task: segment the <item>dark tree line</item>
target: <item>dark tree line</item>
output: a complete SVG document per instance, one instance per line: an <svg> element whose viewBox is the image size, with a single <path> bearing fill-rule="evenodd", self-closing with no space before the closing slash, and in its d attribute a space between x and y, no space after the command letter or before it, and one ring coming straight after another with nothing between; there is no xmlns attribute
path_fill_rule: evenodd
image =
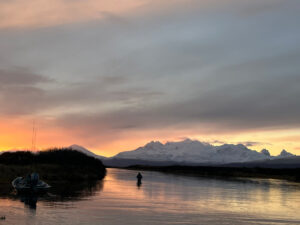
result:
<svg viewBox="0 0 300 225"><path fill-rule="evenodd" d="M13 169L24 168L24 173L26 168L33 168L30 170L35 170L41 173L45 176L51 176L51 177L63 175L64 179L66 176L83 177L95 177L102 178L106 175L106 170L104 166L100 160L77 151L68 149L52 149L50 150L37 152L35 153L29 151L7 152L0 154L0 165L7 166Z"/></svg>
<svg viewBox="0 0 300 225"><path fill-rule="evenodd" d="M35 153L29 151L7 152L0 155L0 164L10 165L14 164L15 165L27 165L36 163L37 164L45 164L68 165L84 165L103 166L102 162L95 158L86 155L80 152L74 150L64 149L55 149L51 150L43 151Z"/></svg>

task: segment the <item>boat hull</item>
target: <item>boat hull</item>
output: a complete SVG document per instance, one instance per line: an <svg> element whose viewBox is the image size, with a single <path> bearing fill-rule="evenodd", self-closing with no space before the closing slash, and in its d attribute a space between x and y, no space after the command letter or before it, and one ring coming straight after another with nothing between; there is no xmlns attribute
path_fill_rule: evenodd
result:
<svg viewBox="0 0 300 225"><path fill-rule="evenodd" d="M23 177L18 177L12 181L12 185L17 192L20 193L44 193L48 191L48 190L52 187L43 181L39 181L36 185L28 185Z"/></svg>

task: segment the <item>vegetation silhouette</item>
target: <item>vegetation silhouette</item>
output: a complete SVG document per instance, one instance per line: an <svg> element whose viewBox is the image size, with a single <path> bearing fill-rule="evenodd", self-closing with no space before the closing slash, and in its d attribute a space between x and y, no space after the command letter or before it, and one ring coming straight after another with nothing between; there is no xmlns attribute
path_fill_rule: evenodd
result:
<svg viewBox="0 0 300 225"><path fill-rule="evenodd" d="M40 174L41 179L50 182L52 181L57 182L72 181L95 180L99 180L104 178L106 174L106 169L100 160L86 155L83 153L65 148L60 149L56 148L45 151L42 151L35 153L28 151L10 152L6 152L0 155L0 183L11 181L18 176L24 176L32 172L36 172Z"/></svg>
<svg viewBox="0 0 300 225"><path fill-rule="evenodd" d="M103 184L100 180L103 179L106 174L106 169L100 160L86 155L80 152L63 148L60 149L56 148L45 151L37 152L34 153L29 151L10 152L6 152L0 155L0 196L14 199L18 199L25 204L24 205L33 210L36 210L36 204L38 200L50 202L65 201L80 199L83 197L94 195L97 191L102 190ZM12 187L11 182L14 178L32 173L32 172L36 172L40 174L41 179L49 183L52 187L49 193L42 194L16 194Z"/></svg>

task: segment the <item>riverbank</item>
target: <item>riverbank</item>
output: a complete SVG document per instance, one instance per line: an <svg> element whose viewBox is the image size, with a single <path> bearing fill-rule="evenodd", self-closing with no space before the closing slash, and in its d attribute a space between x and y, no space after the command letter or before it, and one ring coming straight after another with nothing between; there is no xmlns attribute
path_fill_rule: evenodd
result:
<svg viewBox="0 0 300 225"><path fill-rule="evenodd" d="M100 180L104 178L106 174L106 170L101 161L92 157L90 157L80 152L67 149L50 149L50 150L34 153L28 151L18 152L7 152L0 155L0 183L4 183L11 182L14 178L35 172L39 173L41 179L47 182L79 181L96 180Z"/></svg>
<svg viewBox="0 0 300 225"><path fill-rule="evenodd" d="M202 166L140 166L139 165L135 166L126 167L126 168L132 170L156 171L168 173L193 176L210 177L233 178L237 178L241 177L246 178L266 178L287 180L296 182L300 182L300 168L292 169L287 169L257 168L233 167L224 167Z"/></svg>

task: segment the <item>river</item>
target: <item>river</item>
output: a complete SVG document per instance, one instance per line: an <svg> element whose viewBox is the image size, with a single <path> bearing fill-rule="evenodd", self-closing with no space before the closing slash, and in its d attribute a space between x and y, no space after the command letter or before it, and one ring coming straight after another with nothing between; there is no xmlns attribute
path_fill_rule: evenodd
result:
<svg viewBox="0 0 300 225"><path fill-rule="evenodd" d="M137 171L118 169L108 169L107 176L103 181L77 189L73 194L69 195L67 190L74 188L70 187L59 194L50 192L47 196L41 196L35 199L28 199L11 194L7 196L1 194L0 199L0 217L5 215L5 220L0 220L0 224L13 225L26 224L30 225L37 224L54 225L52 224L89 225L157 225L172 224L197 225L248 224L263 224L268 225L277 224L300 224L300 184L281 180L263 179L221 179L205 178L168 174L157 172L143 171L143 180L141 186L137 186L136 179Z"/></svg>

